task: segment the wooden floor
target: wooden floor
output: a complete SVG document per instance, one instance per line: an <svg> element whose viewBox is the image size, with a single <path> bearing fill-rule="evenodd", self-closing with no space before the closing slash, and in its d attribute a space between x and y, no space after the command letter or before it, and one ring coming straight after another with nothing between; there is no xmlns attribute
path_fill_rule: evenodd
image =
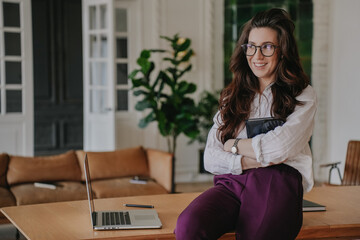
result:
<svg viewBox="0 0 360 240"><path fill-rule="evenodd" d="M201 182L197 183L180 183L176 184L175 191L178 192L182 193L189 192L202 192L213 186L213 182Z"/></svg>

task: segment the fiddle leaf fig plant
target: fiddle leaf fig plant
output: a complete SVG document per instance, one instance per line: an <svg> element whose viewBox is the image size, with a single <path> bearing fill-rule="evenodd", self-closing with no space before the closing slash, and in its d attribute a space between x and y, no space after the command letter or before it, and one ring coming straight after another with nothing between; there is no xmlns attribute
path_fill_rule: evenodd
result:
<svg viewBox="0 0 360 240"><path fill-rule="evenodd" d="M200 97L199 101L197 105L197 109L195 117L197 118L198 122L198 127L199 133L195 138L191 139L189 143L192 143L196 141L202 145L204 147L206 142L208 133L214 123L213 120L214 116L218 110L218 102L220 94L220 90L212 92L204 90L200 95Z"/></svg>
<svg viewBox="0 0 360 240"><path fill-rule="evenodd" d="M146 116L142 118L138 124L140 128L144 128L152 122L157 122L158 128L161 135L167 138L168 150L175 155L177 138L182 133L193 140L199 133L197 125L198 120L195 116L196 110L196 105L193 99L189 95L195 92L197 88L195 84L187 81L183 79L184 75L191 70L191 66L190 60L194 53L191 47L191 40L187 38L181 38L177 34L172 37L161 36L165 40L170 44L171 50L155 49L143 50L137 60L138 68L132 71L129 76L132 82L133 94L141 99L136 104L135 109L139 111L146 111ZM163 69L158 69L157 75L154 71L155 65L151 58L153 54L159 54L163 55L162 62Z"/></svg>

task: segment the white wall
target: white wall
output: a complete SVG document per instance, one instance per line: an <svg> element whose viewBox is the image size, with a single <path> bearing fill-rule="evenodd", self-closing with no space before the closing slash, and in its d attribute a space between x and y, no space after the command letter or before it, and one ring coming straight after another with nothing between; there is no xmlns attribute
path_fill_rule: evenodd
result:
<svg viewBox="0 0 360 240"><path fill-rule="evenodd" d="M319 98L319 107L314 136L314 157L315 179L319 181L327 181L328 173L329 169L319 168L320 163L342 161L340 167L343 173L348 140L360 140L360 95L359 91L360 87L360 78L359 73L360 65L360 48L356 46L360 43L360 15L358 14L360 10L360 1L356 0L344 0L340 1L334 0L328 1L314 0L314 25L317 13L329 21L329 25L328 32L322 31L326 36L316 38L316 34L320 34L315 30L324 30L324 23L321 28L314 26L314 46L316 46L316 39L324 41L321 47L313 48L313 55L328 59L321 64L326 69L313 69L313 78L314 86ZM333 183L340 183L337 175L333 171L332 180ZM323 13L322 7L315 8L319 4L328 9L328 14ZM318 59L314 58L313 64L319 63ZM321 74L328 75L324 80ZM322 21L320 19L317 23L321 25Z"/></svg>
<svg viewBox="0 0 360 240"><path fill-rule="evenodd" d="M177 33L182 37L188 37L193 41L191 46L195 53L191 61L193 65L191 72L185 74L183 79L197 84L197 92L193 95L196 99L203 90L217 90L223 87L223 0L142 0L142 48L169 48L168 42L159 38L160 35L169 36L171 37ZM181 134L177 143L175 182L205 181L212 179L210 175L205 176L198 173L199 160L198 153L200 146L196 143L188 145L189 138ZM152 123L143 131L144 139L143 146L167 150L166 139L158 134L157 123ZM161 66L160 61L156 65Z"/></svg>
<svg viewBox="0 0 360 240"><path fill-rule="evenodd" d="M356 0L337 1L333 0L332 13L333 18L332 22L330 47L332 50L330 65L330 107L329 116L330 122L328 131L329 133L330 161L345 161L347 142L352 139L360 139L360 82L359 67L360 61L360 48L356 46L360 43L360 17L359 13L360 9L360 1ZM342 168L345 166L342 163Z"/></svg>

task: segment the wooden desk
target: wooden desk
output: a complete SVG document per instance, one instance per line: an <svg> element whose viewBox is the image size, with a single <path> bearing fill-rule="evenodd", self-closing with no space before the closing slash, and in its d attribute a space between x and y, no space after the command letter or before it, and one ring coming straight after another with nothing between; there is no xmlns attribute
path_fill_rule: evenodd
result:
<svg viewBox="0 0 360 240"><path fill-rule="evenodd" d="M184 194L176 194L130 197L123 198L103 199L96 200L95 204L98 210L105 210L124 209L123 204L128 203L150 204L154 205L163 224L163 229L147 230L125 230L103 231L93 231L90 222L88 201L79 201L9 207L1 209L5 215L23 234L26 238L34 240L73 239L174 239L173 231L179 214L199 193L186 193ZM327 206L327 212L305 212L302 230L299 234L298 239L307 239L340 237L360 237L360 186L352 187L323 187L315 188L304 197L307 199ZM229 233L224 235L221 239L234 239L234 233Z"/></svg>

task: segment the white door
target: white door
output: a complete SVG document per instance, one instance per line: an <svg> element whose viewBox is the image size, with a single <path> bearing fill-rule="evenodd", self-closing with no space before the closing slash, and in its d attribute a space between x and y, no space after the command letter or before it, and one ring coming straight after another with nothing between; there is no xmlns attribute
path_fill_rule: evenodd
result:
<svg viewBox="0 0 360 240"><path fill-rule="evenodd" d="M33 88L32 43L31 20L31 0L18 0L4 1L0 0L0 152L5 152L18 155L33 155L34 151L33 114Z"/></svg>
<svg viewBox="0 0 360 240"><path fill-rule="evenodd" d="M114 57L113 48L113 7L112 0L83 0L83 38L84 46L83 50L84 58L83 65L84 63L84 149L90 151L101 151L114 150L116 145L115 130L115 105L114 74L113 61Z"/></svg>
<svg viewBox="0 0 360 240"><path fill-rule="evenodd" d="M114 34L115 44L114 48L115 56L114 66L115 70L116 106L116 148L121 149L140 145L144 145L143 131L139 129L138 125L141 114L134 109L135 100L131 90L132 84L128 78L128 74L137 67L136 62L137 59L141 50L141 44L142 34L140 30L141 28L142 17L141 12L141 5L140 1L134 0L114 0ZM154 141L154 137L152 137L152 141Z"/></svg>
<svg viewBox="0 0 360 240"><path fill-rule="evenodd" d="M139 25L141 21L140 10L140 2L136 0L83 0L84 58L84 149L93 151L121 149L134 146L141 145L143 140L141 132L137 126L139 116L134 109L134 103L131 88L131 84L128 79L128 73L135 68L136 59L140 51L141 34Z"/></svg>

